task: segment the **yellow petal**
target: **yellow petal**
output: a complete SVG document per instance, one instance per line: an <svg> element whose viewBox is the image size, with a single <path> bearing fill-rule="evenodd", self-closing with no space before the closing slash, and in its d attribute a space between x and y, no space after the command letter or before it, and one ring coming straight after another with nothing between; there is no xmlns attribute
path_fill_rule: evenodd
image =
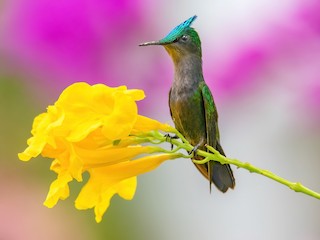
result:
<svg viewBox="0 0 320 240"><path fill-rule="evenodd" d="M39 138L31 137L28 141L29 146L21 153L18 154L18 158L23 161L29 161L32 157L36 157L40 154L44 147L46 143L46 142L43 136L43 138L37 137Z"/></svg>
<svg viewBox="0 0 320 240"><path fill-rule="evenodd" d="M138 111L137 106L134 100L129 96L121 92L116 92L114 95L115 99L114 100L114 107L112 112L109 116L105 117L102 129L103 134L110 139L118 139L126 137L130 134L132 128L136 121L138 115Z"/></svg>
<svg viewBox="0 0 320 240"><path fill-rule="evenodd" d="M116 186L117 188L117 192L119 195L121 197L126 200L132 200L134 196L136 190L137 184L137 177L131 177L133 178L126 179L122 181Z"/></svg>
<svg viewBox="0 0 320 240"><path fill-rule="evenodd" d="M66 199L69 195L69 188L68 184L72 179L72 177L67 173L62 173L61 175L60 173L55 181L51 183L49 191L47 195L47 197L44 203L44 205L48 207L49 208L53 208L51 207L55 206L59 199L63 199L62 200Z"/></svg>
<svg viewBox="0 0 320 240"><path fill-rule="evenodd" d="M90 208L94 208L96 222L100 222L102 219L102 217L110 205L111 198L116 194L127 200L131 200L135 193L137 181L136 177L129 178L117 183L107 187L103 186L108 184L101 184L100 186L95 184L97 180L93 177L94 180L89 180L88 182L83 188L80 193L75 202L75 207L80 210L82 210Z"/></svg>
<svg viewBox="0 0 320 240"><path fill-rule="evenodd" d="M43 113L39 115L34 119L32 131L33 137L29 138L27 142L28 146L25 150L25 151L19 154L18 155L19 159L24 161L28 161L29 160L33 157L37 157L42 151L45 146L53 128L54 128L62 123L64 116L55 115L57 114L53 111L54 109L51 105L51 109L49 106L48 109L49 113Z"/></svg>
<svg viewBox="0 0 320 240"><path fill-rule="evenodd" d="M162 163L167 160L177 158L177 154L160 154L158 155L152 155L140 158L136 160L132 161L124 162L106 167L105 170L108 172L113 173L110 178L114 181L121 181L124 179L139 175L153 170L159 166ZM103 169L100 170L103 171Z"/></svg>
<svg viewBox="0 0 320 240"><path fill-rule="evenodd" d="M73 144L69 144L68 148L64 149L66 150L60 154L52 163L50 169L58 174L62 173L63 172L67 173L73 178L80 182L82 181L82 176L84 165L81 156L78 155Z"/></svg>
<svg viewBox="0 0 320 240"><path fill-rule="evenodd" d="M170 125L162 123L156 120L140 115L138 115L138 116L132 131L132 134L137 134L141 132L148 132L154 130L171 131L172 129L172 127Z"/></svg>
<svg viewBox="0 0 320 240"><path fill-rule="evenodd" d="M139 101L145 98L145 94L143 90L135 89L129 89L131 90L127 90L126 89L125 94L128 94L134 99L132 100Z"/></svg>
<svg viewBox="0 0 320 240"><path fill-rule="evenodd" d="M106 192L102 194L102 195L99 202L98 202L94 208L95 215L95 219L97 223L101 222L102 218L104 214L107 210L110 205L111 198L117 193L123 198L126 200L131 200L134 196L136 190L137 178L133 177L122 181L110 188L106 190Z"/></svg>
<svg viewBox="0 0 320 240"><path fill-rule="evenodd" d="M102 218L104 214L110 205L111 198L117 193L116 192L113 188L110 188L103 193L100 198L99 201L96 202L94 206L95 218L96 222L99 223L102 221Z"/></svg>
<svg viewBox="0 0 320 240"><path fill-rule="evenodd" d="M150 146L142 146L136 145L138 146L131 146L124 148L109 148L91 149L75 148L75 154L80 158L86 169L94 167L101 167L116 164L120 162L126 161L135 157L141 154L147 153L151 153L156 152L157 148Z"/></svg>

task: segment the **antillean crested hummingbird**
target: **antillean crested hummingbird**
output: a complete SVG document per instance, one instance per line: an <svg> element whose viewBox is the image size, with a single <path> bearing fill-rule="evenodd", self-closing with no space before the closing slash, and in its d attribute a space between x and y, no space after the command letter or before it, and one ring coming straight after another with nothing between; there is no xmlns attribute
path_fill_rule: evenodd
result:
<svg viewBox="0 0 320 240"><path fill-rule="evenodd" d="M165 37L158 41L153 41L140 44L139 46L158 45L162 45L166 50L172 59L174 64L174 80L169 93L169 104L171 116L176 128L195 148L194 159L200 159L196 154L196 149L205 149L205 143L213 147L222 154L225 155L220 143L219 131L217 120L218 116L216 107L210 90L204 81L202 67L202 59L201 42L198 33L190 26L197 16L193 16L188 19L176 27ZM212 181L220 191L225 192L230 188L234 189L235 181L231 168L228 164L223 165L218 162L209 161L207 164L194 164L198 169L209 181L211 190Z"/></svg>

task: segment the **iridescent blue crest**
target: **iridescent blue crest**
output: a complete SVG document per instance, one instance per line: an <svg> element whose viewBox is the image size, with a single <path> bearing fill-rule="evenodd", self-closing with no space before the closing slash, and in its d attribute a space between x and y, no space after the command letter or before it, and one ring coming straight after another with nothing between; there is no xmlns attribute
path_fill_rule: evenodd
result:
<svg viewBox="0 0 320 240"><path fill-rule="evenodd" d="M197 17L195 14L193 17L191 17L179 25L174 28L167 36L162 39L158 41L155 41L147 42L139 44L139 46L158 45L164 45L169 44L173 42L178 38L182 36L186 29L190 28L190 26L192 23Z"/></svg>
<svg viewBox="0 0 320 240"><path fill-rule="evenodd" d="M192 23L197 17L195 14L193 17L191 17L179 25L174 28L167 36L160 40L159 41L160 44L169 43L174 41L183 34L184 31L188 28L189 28Z"/></svg>

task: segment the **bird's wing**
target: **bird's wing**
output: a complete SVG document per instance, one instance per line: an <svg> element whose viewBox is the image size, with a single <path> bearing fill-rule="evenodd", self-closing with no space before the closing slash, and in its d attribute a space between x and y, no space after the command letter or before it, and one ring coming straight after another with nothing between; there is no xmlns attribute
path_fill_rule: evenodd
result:
<svg viewBox="0 0 320 240"><path fill-rule="evenodd" d="M216 126L217 120L217 113L216 109L210 89L208 87L205 82L201 82L199 88L200 86L204 107L205 116L206 132L206 143L211 146L215 148L216 146L217 141L216 136L218 129ZM211 190L211 184L213 180L213 164L214 164L211 160L208 164L207 169L208 173L208 177L210 184L210 192Z"/></svg>
<svg viewBox="0 0 320 240"><path fill-rule="evenodd" d="M200 85L205 112L206 131L207 135L207 144L215 148L217 144L217 141L219 141L219 131L217 125L217 119L218 117L216 107L210 90L204 81Z"/></svg>
<svg viewBox="0 0 320 240"><path fill-rule="evenodd" d="M225 155L219 141L219 132L218 125L217 120L218 122L218 116L215 104L210 90L207 85L203 81L200 85L203 101L205 111L205 115L207 138L207 144L213 147L223 155ZM223 165L217 162L210 161L208 164L208 174L210 183L210 187L212 182L223 192L226 192L229 187L234 189L235 182L231 168L228 164Z"/></svg>

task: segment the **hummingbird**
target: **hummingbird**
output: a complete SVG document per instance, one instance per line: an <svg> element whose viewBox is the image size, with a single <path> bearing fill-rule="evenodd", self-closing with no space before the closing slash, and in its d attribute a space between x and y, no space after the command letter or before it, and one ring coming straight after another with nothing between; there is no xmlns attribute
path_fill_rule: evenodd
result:
<svg viewBox="0 0 320 240"><path fill-rule="evenodd" d="M187 140L191 145L195 146L193 159L201 159L201 157L196 155L196 149L206 150L205 145L207 144L213 147L223 155L225 154L220 144L220 139L218 125L218 113L210 90L204 80L202 66L202 57L201 42L198 33L190 26L197 17L196 14L177 26L166 36L158 41L145 42L138 46L158 45L163 46L170 56L174 64L174 79L169 94L169 103L170 113L175 127ZM222 192L226 192L229 188L233 189L235 185L235 180L231 169L228 164L221 164L217 162L210 161L205 164L194 164L202 175L209 180L210 190L212 183Z"/></svg>

